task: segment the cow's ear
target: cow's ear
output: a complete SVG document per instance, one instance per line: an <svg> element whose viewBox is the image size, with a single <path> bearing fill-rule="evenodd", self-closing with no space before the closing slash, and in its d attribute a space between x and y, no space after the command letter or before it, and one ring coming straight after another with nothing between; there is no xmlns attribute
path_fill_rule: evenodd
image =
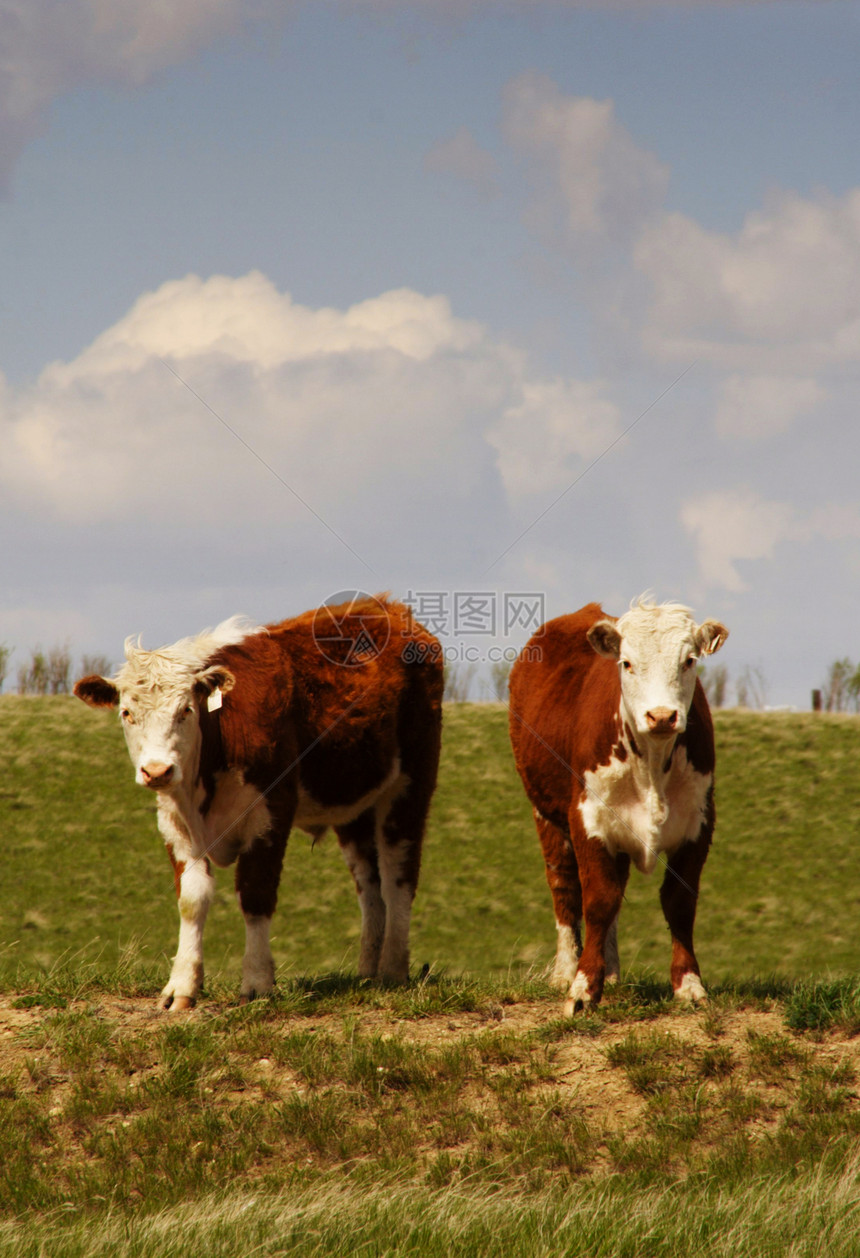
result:
<svg viewBox="0 0 860 1258"><path fill-rule="evenodd" d="M118 689L112 682L98 675L89 675L77 681L73 688L73 693L80 699L92 707L114 707L118 704L119 694Z"/></svg>
<svg viewBox="0 0 860 1258"><path fill-rule="evenodd" d="M621 636L615 624L606 618L596 622L588 631L586 636L591 646L599 655L617 660L620 655Z"/></svg>
<svg viewBox="0 0 860 1258"><path fill-rule="evenodd" d="M729 635L728 629L721 623L712 619L706 619L697 629L694 636L699 654L711 655L717 652L723 645Z"/></svg>
<svg viewBox="0 0 860 1258"><path fill-rule="evenodd" d="M235 676L229 669L220 665L214 665L196 674L195 681L195 689L201 697L205 697L220 689L224 694L235 688Z"/></svg>

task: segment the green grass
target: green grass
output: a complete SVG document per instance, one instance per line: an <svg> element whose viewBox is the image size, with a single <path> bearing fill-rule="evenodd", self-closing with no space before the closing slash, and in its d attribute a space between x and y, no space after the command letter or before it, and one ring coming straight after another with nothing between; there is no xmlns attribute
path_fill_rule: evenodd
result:
<svg viewBox="0 0 860 1258"><path fill-rule="evenodd" d="M804 1254L832 1233L834 1255L853 1252L842 1236L859 1207L857 1044L832 1030L823 1056L814 1031L801 1038L785 1030L786 1000L779 986L753 997L728 986L717 993L722 1025L674 1008L640 985L621 983L589 1019L558 1019L556 994L534 983L432 979L398 992L333 975L316 983L288 983L278 997L241 1007L223 989L191 1016L155 1015L149 1002L99 983L55 984L48 1006L8 1000L0 1010L5 1057L0 1082L0 1253L84 1255L250 1252L307 1254L410 1253Z"/></svg>
<svg viewBox="0 0 860 1258"><path fill-rule="evenodd" d="M288 852L274 934L280 984L276 997L241 1008L236 1002L243 929L227 871L207 926L207 995L191 1016L155 1015L152 998L163 983L177 936L172 874L157 834L152 797L135 786L116 720L65 698L1 697L0 743L5 771L0 800L7 891L0 913L0 1256L225 1254L618 1255L854 1255L860 1217L859 988L851 929L860 881L855 853L860 812L860 722L853 718L718 713L718 835L703 878L697 945L711 999L704 1010L679 1011L668 988L668 940L657 902L658 880L632 875L620 932L625 975L597 1011L568 1020L540 976L552 955L555 929L531 815L511 762L504 709L461 705L446 707L443 763L431 820L413 930L413 973L426 962L430 972L404 989L385 989L354 977L359 922L354 893L331 838L315 848L297 832Z"/></svg>
<svg viewBox="0 0 860 1258"><path fill-rule="evenodd" d="M809 1030L822 1031L837 1024L854 1036L860 1032L860 981L855 977L833 981L808 981L798 983L793 989L787 1003L786 1016L788 1025L795 1030Z"/></svg>
<svg viewBox="0 0 860 1258"><path fill-rule="evenodd" d="M647 1258L667 1254L682 1258L748 1258L752 1255L800 1258L854 1258L859 1227L857 1163L824 1172L809 1171L765 1183L756 1176L728 1198L700 1182L663 1188L580 1185L564 1193L504 1194L485 1189L465 1195L458 1189L423 1190L397 1183L369 1189L345 1184L293 1189L280 1195L243 1191L179 1206L130 1222L117 1213L105 1219L98 1231L71 1215L34 1231L14 1223L0 1230L0 1256L31 1258L62 1254L66 1258L182 1258L203 1254L213 1258L234 1258L239 1252L266 1258L285 1255L325 1258L353 1255L413 1255L417 1258L559 1258L569 1255L611 1255L618 1258Z"/></svg>
<svg viewBox="0 0 860 1258"><path fill-rule="evenodd" d="M0 908L0 975L14 981L64 963L77 970L84 961L109 970L120 964L163 983L176 940L177 922L172 873L156 830L154 799L135 784L114 714L94 712L72 698L0 697L0 748L5 770L0 802L7 894ZM855 858L860 812L860 721L852 717L718 712L717 837L703 874L696 942L706 983L759 975L835 981L857 972L853 906L860 897L860 862ZM490 705L448 705L445 710L443 759L429 827L412 931L413 963L449 973L497 974L547 966L553 954L555 927L531 812L512 764L504 708ZM272 945L283 977L355 968L359 927L354 891L331 835L315 847L297 830L288 848ZM658 903L659 875L645 878L632 872L620 925L622 963L630 972L666 983L669 941ZM218 893L206 929L207 972L237 983L244 931L232 891L232 871L218 871Z"/></svg>

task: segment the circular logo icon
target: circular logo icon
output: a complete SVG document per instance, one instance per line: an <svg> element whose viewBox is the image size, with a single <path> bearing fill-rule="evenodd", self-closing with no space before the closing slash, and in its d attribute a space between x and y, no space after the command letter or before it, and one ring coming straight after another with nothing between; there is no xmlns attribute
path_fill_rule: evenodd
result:
<svg viewBox="0 0 860 1258"><path fill-rule="evenodd" d="M361 667L379 655L386 647L390 634L390 621L386 607L378 598L363 591L343 590L332 595L314 612L313 635L317 648L326 659L339 666L352 668Z"/></svg>

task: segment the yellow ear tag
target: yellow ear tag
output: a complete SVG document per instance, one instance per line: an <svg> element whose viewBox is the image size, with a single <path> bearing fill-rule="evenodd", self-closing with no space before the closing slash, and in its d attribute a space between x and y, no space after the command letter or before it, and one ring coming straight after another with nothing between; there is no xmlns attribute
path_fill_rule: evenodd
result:
<svg viewBox="0 0 860 1258"><path fill-rule="evenodd" d="M222 707L223 697L220 687L208 695L207 704L207 708L210 713L216 711Z"/></svg>

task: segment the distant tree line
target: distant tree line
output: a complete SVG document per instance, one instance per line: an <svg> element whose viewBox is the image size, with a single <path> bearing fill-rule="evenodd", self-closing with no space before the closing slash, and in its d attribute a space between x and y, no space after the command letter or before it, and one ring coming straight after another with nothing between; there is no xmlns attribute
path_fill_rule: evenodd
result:
<svg viewBox="0 0 860 1258"><path fill-rule="evenodd" d="M860 664L855 664L848 657L835 661L830 665L820 690L822 710L829 712L860 712ZM738 707L761 709L766 706L768 686L762 667L746 666L734 682L735 702ZM730 686L728 669L722 663L714 666L699 666L699 677L711 707L718 708L725 706L728 701Z"/></svg>
<svg viewBox="0 0 860 1258"><path fill-rule="evenodd" d="M45 651L39 646L32 648L28 662L19 664L16 673L16 689L19 694L52 695L70 693L73 682L71 653L68 644ZM108 676L112 670L112 663L107 657L100 655L84 655L81 660L79 676L97 673ZM0 691L4 688L8 675L13 648L0 643Z"/></svg>
<svg viewBox="0 0 860 1258"><path fill-rule="evenodd" d="M723 664L706 666L699 665L698 675L711 708L721 708L727 706L733 688L736 707L763 709L767 706L768 683L763 670L760 666L746 665L738 676L731 682L728 668Z"/></svg>
<svg viewBox="0 0 860 1258"><path fill-rule="evenodd" d="M860 711L860 664L854 664L848 657L835 661L830 665L821 689L822 707L827 712Z"/></svg>
<svg viewBox="0 0 860 1258"><path fill-rule="evenodd" d="M757 709L766 707L768 686L763 670L758 666L746 666L732 682L725 664L700 666L698 674L711 708L721 708L729 704L732 688L736 706ZM16 672L16 689L19 694L52 695L70 693L73 681L71 652L68 644L45 651L39 646L33 648L28 661L18 665ZM829 667L821 689L822 710L829 712L860 712L860 666L846 657L835 661ZM467 700L475 678L476 665L445 662L445 699L460 703ZM497 701L505 701L511 664L506 661L494 663L484 687L486 696ZM81 658L78 676L93 674L110 675L114 666L106 656L85 654ZM0 692L8 679L13 648L0 643Z"/></svg>
<svg viewBox="0 0 860 1258"><path fill-rule="evenodd" d="M446 660L443 665L444 677L444 697L447 702L465 702L469 700L477 672L477 664ZM482 679L479 689L481 698L503 703L507 697L508 680L513 661L505 660L491 662L488 676Z"/></svg>

